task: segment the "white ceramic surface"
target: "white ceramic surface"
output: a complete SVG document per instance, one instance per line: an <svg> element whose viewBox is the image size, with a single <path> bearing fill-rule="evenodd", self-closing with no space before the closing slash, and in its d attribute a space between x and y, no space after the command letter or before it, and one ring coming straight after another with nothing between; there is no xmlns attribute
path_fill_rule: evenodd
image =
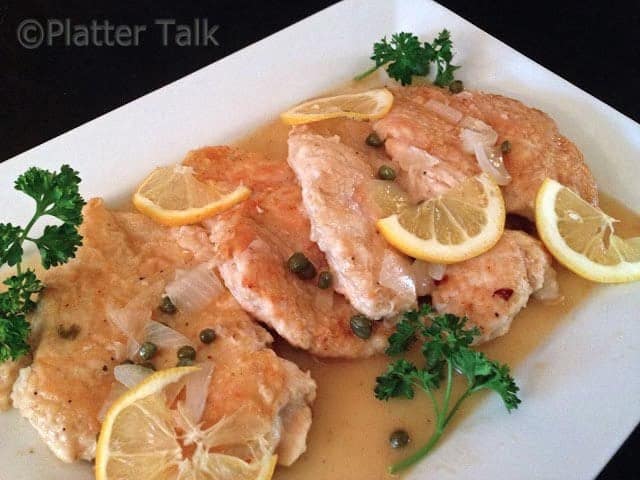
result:
<svg viewBox="0 0 640 480"><path fill-rule="evenodd" d="M341 83L367 67L372 43L388 33L405 30L429 39L445 26L451 31L457 52L456 63L463 65L458 75L468 86L506 94L548 112L558 123L562 132L581 148L601 187L630 206L640 206L640 191L634 178L640 153L640 126L634 122L435 3L417 0L347 0L296 24L226 58L33 149L0 164L0 200L3 221L24 222L31 209L30 201L12 190L13 179L31 165L54 169L67 162L80 171L84 197L102 196L113 203L127 196L138 181L155 165L177 162L188 149L207 144L225 143L258 126L292 104ZM492 396L448 435L434 454L411 473L410 479L587 479L596 475L640 419L640 321L640 283L598 289L557 328L552 338L537 349L514 372L522 390L523 407L508 416L496 396ZM92 477L89 464L63 465L50 454L27 423L14 411L0 414L0 478L4 480L43 479L85 480Z"/></svg>

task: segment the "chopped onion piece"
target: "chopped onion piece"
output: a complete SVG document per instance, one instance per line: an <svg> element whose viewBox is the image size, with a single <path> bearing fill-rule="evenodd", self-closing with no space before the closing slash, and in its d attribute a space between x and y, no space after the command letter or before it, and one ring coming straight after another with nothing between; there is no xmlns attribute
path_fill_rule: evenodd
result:
<svg viewBox="0 0 640 480"><path fill-rule="evenodd" d="M99 411L97 415L97 419L101 422L103 421L105 417L107 412L113 403L122 395L127 391L127 387L126 387L117 381L113 382L110 390Z"/></svg>
<svg viewBox="0 0 640 480"><path fill-rule="evenodd" d="M478 142L474 147L474 152L478 163L483 172L487 174L499 185L506 185L511 182L512 178L504 165L502 154L498 148L493 148L489 149L489 154L487 154L487 148Z"/></svg>
<svg viewBox="0 0 640 480"><path fill-rule="evenodd" d="M154 372L150 369L137 364L124 364L116 366L113 370L115 379L121 384L128 388L132 388L137 385Z"/></svg>
<svg viewBox="0 0 640 480"><path fill-rule="evenodd" d="M185 345L193 345L191 340L177 331L161 323L152 320L148 322L145 328L145 341L151 342L157 345L158 348L178 348Z"/></svg>
<svg viewBox="0 0 640 480"><path fill-rule="evenodd" d="M383 257L378 279L379 284L401 295L411 292L415 297L415 292L416 286L410 270L410 266L408 261L396 261L396 255L392 254L389 250L385 250Z"/></svg>
<svg viewBox="0 0 640 480"><path fill-rule="evenodd" d="M198 423L202 417L205 407L214 366L212 362L203 362L199 364L200 370L192 373L185 377L185 401L184 405L185 411L190 419L194 423Z"/></svg>
<svg viewBox="0 0 640 480"><path fill-rule="evenodd" d="M497 132L490 126L484 122L476 118L466 116L460 124L461 128L460 134L460 138L463 148L466 153L473 154L475 145L479 143L487 147L494 146L498 138Z"/></svg>
<svg viewBox="0 0 640 480"><path fill-rule="evenodd" d="M439 281L443 279L446 272L446 265L442 264L434 263L427 263L427 271L430 277L435 280Z"/></svg>
<svg viewBox="0 0 640 480"><path fill-rule="evenodd" d="M463 117L463 113L453 108L448 105L438 101L431 99L426 102L425 107L432 112L453 124L457 124Z"/></svg>
<svg viewBox="0 0 640 480"><path fill-rule="evenodd" d="M420 297L430 294L433 288L433 280L429 272L429 264L421 260L415 260L411 266L411 272L416 288L416 295Z"/></svg>
<svg viewBox="0 0 640 480"><path fill-rule="evenodd" d="M106 315L110 322L125 334L128 339L141 342L144 332L144 327L151 317L151 309L147 304L147 299L141 296L133 299L127 303L124 307L120 308L111 305L107 305L106 310Z"/></svg>
<svg viewBox="0 0 640 480"><path fill-rule="evenodd" d="M178 309L186 312L200 310L208 304L223 292L224 288L220 280L207 263L203 263L189 270L177 270L174 280L166 286L165 292L172 302Z"/></svg>

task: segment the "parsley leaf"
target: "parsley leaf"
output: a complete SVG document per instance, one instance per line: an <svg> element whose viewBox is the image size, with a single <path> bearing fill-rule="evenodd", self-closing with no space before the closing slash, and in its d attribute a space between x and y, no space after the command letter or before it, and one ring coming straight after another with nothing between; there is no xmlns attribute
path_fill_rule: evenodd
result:
<svg viewBox="0 0 640 480"><path fill-rule="evenodd" d="M41 237L34 240L40 252L42 263L45 269L65 263L70 258L75 257L75 252L82 243L82 239L74 225L67 223L57 226L46 226Z"/></svg>
<svg viewBox="0 0 640 480"><path fill-rule="evenodd" d="M395 362L389 366L387 372L376 379L376 386L374 391L376 398L383 400L387 400L391 398L400 397L411 399L414 397L414 380L417 373L417 368L409 361L402 359Z"/></svg>
<svg viewBox="0 0 640 480"><path fill-rule="evenodd" d="M7 263L10 266L16 265L21 259L23 252L20 239L21 228L13 225L9 223L10 224L0 224L0 265Z"/></svg>
<svg viewBox="0 0 640 480"><path fill-rule="evenodd" d="M8 224L0 224L0 265L16 266L17 273L2 282L9 288L0 294L0 363L10 359L15 360L29 351L28 339L30 332L30 325L25 316L36 307L36 295L42 291L43 286L32 270L22 271L23 243L29 241L35 243L41 255L41 262L45 269L65 263L68 259L73 257L82 240L77 230L82 221L82 207L85 203L79 192L80 179L77 172L67 165L63 165L58 173L34 167L30 168L15 180L15 189L26 194L36 201L35 212L25 228ZM46 216L51 216L63 221L61 225L46 225L40 238L33 238L28 235L37 221Z"/></svg>
<svg viewBox="0 0 640 480"><path fill-rule="evenodd" d="M425 76L429 74L431 62L436 64L436 77L434 83L442 87L449 85L454 79L454 71L460 67L451 64L453 56L452 43L449 31L445 29L440 32L432 44L428 42L421 43L418 37L411 33L403 32L392 34L390 42L385 36L373 46L373 53L370 58L374 61L375 65L355 78L357 80L363 79L381 67L386 65L388 76L398 81L404 86L412 83L413 76Z"/></svg>
<svg viewBox="0 0 640 480"><path fill-rule="evenodd" d="M389 345L386 351L387 355L397 355L407 351L417 340L422 339L421 351L425 364L421 367L403 358L391 363L384 374L376 378L375 397L381 400L393 398L414 399L416 388L421 389L428 395L433 404L436 417L435 430L426 445L414 454L390 467L391 473L396 473L412 465L427 455L434 447L452 418L466 398L481 390L492 390L500 395L508 412L518 407L520 400L517 396L518 388L507 366L488 359L484 353L474 350L471 346L473 339L481 333L477 327L467 328L467 319L450 314L437 314L428 304L417 311L413 310L405 313L396 327L396 331L389 337ZM454 371L466 378L467 388L454 403L451 396ZM444 393L438 399L436 394L443 381L445 381Z"/></svg>

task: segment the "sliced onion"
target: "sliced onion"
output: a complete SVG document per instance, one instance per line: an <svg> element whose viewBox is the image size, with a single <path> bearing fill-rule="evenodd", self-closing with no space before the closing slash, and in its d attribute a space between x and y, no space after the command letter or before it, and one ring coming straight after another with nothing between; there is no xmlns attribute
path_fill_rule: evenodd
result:
<svg viewBox="0 0 640 480"><path fill-rule="evenodd" d="M427 271L430 277L435 280L439 281L443 279L446 272L446 265L442 264L434 263L427 263Z"/></svg>
<svg viewBox="0 0 640 480"><path fill-rule="evenodd" d="M107 305L106 311L106 315L110 322L125 334L128 339L132 339L139 342L141 341L144 333L144 327L151 317L151 310L142 298L133 299L122 308L118 308L112 305Z"/></svg>
<svg viewBox="0 0 640 480"><path fill-rule="evenodd" d="M109 392L100 409L97 415L97 419L101 422L103 421L105 417L108 410L115 401L122 395L127 391L127 387L116 381L114 381Z"/></svg>
<svg viewBox="0 0 640 480"><path fill-rule="evenodd" d="M476 118L467 116L461 121L460 126L462 127L460 133L460 138L463 148L466 153L473 154L475 145L479 143L487 147L494 146L498 138L497 132L490 126L484 122Z"/></svg>
<svg viewBox="0 0 640 480"><path fill-rule="evenodd" d="M145 336L144 340L155 344L160 348L178 348L185 345L193 345L191 340L179 332L161 323L152 320L148 322L145 328Z"/></svg>
<svg viewBox="0 0 640 480"><path fill-rule="evenodd" d="M154 372L150 369L137 364L124 364L116 366L113 370L115 379L124 386L128 388L132 388L137 385Z"/></svg>
<svg viewBox="0 0 640 480"><path fill-rule="evenodd" d="M426 108L449 122L453 124L457 124L463 117L463 113L453 108L448 105L430 98L425 105Z"/></svg>
<svg viewBox="0 0 640 480"><path fill-rule="evenodd" d="M185 377L185 400L184 404L185 412L193 423L198 423L202 417L205 407L214 366L212 362L204 362L197 364L201 369Z"/></svg>
<svg viewBox="0 0 640 480"><path fill-rule="evenodd" d="M203 263L189 270L177 270L174 280L166 286L165 292L175 306L180 310L187 312L200 310L208 304L223 292L224 288L220 280L207 263Z"/></svg>
<svg viewBox="0 0 640 480"><path fill-rule="evenodd" d="M512 178L504 165L502 154L498 148L493 147L488 149L484 145L477 143L474 147L474 152L478 163L483 172L487 174L499 185L506 185L511 182Z"/></svg>
<svg viewBox="0 0 640 480"><path fill-rule="evenodd" d="M389 250L385 250L382 261L381 268L379 273L378 282L383 286L392 290L400 295L405 296L411 295L415 297L416 286L410 271L410 266L408 262L399 261L398 256L393 254Z"/></svg>
<svg viewBox="0 0 640 480"><path fill-rule="evenodd" d="M386 151L393 159L399 163L402 169L408 172L427 169L441 163L441 160L422 149L401 141L393 139L389 139L385 144Z"/></svg>
<svg viewBox="0 0 640 480"><path fill-rule="evenodd" d="M419 260L415 260L411 266L411 272L414 282L416 290L416 295L421 296L428 295L432 290L433 286L433 282L431 277L428 272L427 268L428 264L426 262Z"/></svg>

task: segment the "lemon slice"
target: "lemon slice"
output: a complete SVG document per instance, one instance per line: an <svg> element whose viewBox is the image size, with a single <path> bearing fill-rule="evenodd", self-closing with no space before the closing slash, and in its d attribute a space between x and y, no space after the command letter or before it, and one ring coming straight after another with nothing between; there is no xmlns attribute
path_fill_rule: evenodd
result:
<svg viewBox="0 0 640 480"><path fill-rule="evenodd" d="M597 282L608 283L630 282L640 280L640 237L624 239L616 235L614 225L617 220L609 216L599 209L586 202L575 193L552 179L546 179L538 191L535 212L537 229L543 242L556 259L570 270L584 278Z"/></svg>
<svg viewBox="0 0 640 480"><path fill-rule="evenodd" d="M232 418L225 417L204 432L184 419L183 412L169 409L163 391L167 386L179 381L186 375L198 370L198 367L178 367L156 372L117 399L107 413L100 432L96 453L95 472L97 480L202 480L214 478L218 480L268 480L272 477L278 457L267 452L254 462L250 463L237 456L210 450L237 439L239 444L247 441L247 435L240 424ZM185 450L192 453L188 459L184 454Z"/></svg>
<svg viewBox="0 0 640 480"><path fill-rule="evenodd" d="M297 106L281 114L281 118L284 123L291 125L304 124L332 118L345 117L360 120L371 120L378 119L386 115L391 108L394 98L390 91L385 88L381 88L362 92L321 98L308 101Z"/></svg>
<svg viewBox="0 0 640 480"><path fill-rule="evenodd" d="M404 207L400 212L377 221L377 227L387 241L405 254L424 261L447 264L459 262L480 255L495 245L503 233L505 220L505 210L504 201L499 187L485 174L468 179L444 194L415 206Z"/></svg>
<svg viewBox="0 0 640 480"><path fill-rule="evenodd" d="M190 166L175 165L177 166L156 168L139 186L132 199L134 205L139 211L161 224L169 226L176 226L197 223L232 207L247 198L251 194L251 190L242 185L227 193L222 193L216 185L199 181L194 175Z"/></svg>

